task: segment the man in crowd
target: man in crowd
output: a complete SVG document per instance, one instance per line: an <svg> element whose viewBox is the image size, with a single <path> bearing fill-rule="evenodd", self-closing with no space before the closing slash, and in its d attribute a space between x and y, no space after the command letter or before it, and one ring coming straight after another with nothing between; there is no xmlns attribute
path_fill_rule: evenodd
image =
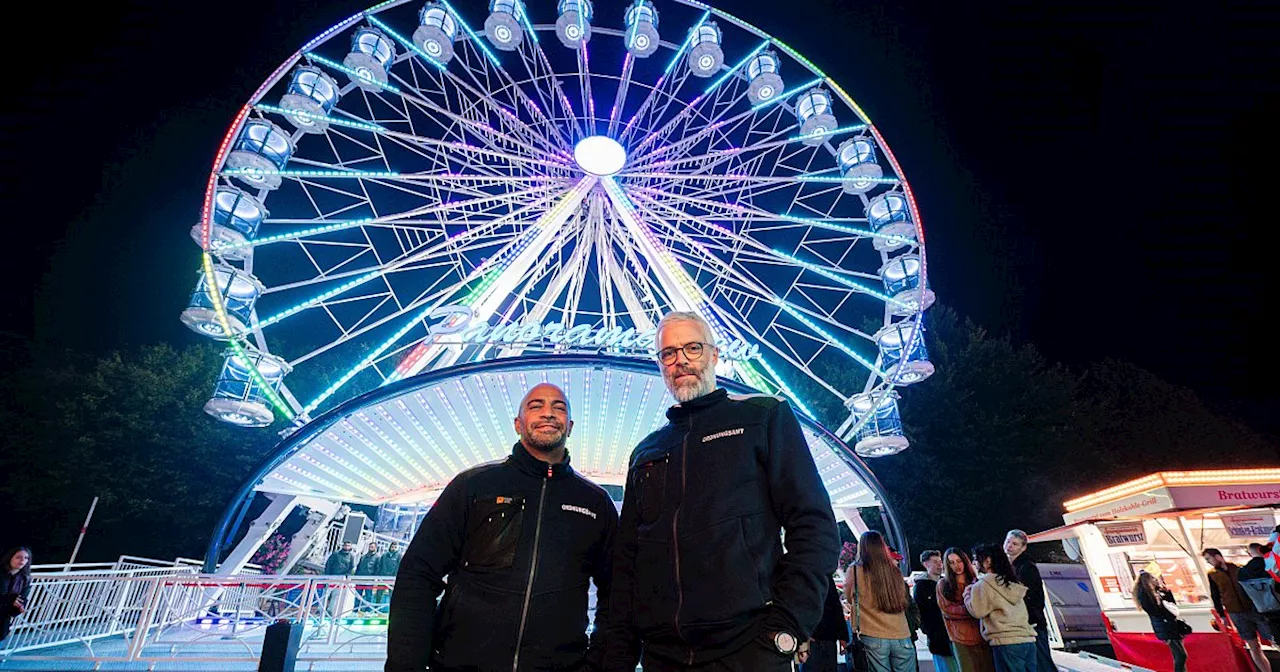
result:
<svg viewBox="0 0 1280 672"><path fill-rule="evenodd" d="M1256 543L1249 543L1248 548L1250 559L1238 572L1238 580L1257 611L1267 622L1271 635L1280 636L1280 586L1267 571L1264 558L1272 549L1267 545Z"/></svg>
<svg viewBox="0 0 1280 672"><path fill-rule="evenodd" d="M1036 632L1036 672L1057 672L1057 668L1053 661L1048 639L1048 624L1045 608L1045 595L1042 578L1037 565L1026 553L1028 542L1028 535L1020 529L1013 529L1007 533L1003 548L1020 580L1028 588L1024 598L1030 622Z"/></svg>
<svg viewBox="0 0 1280 672"><path fill-rule="evenodd" d="M379 561L377 575L393 577L397 575L402 560L399 543L392 540L389 544L387 552L383 553ZM378 610L385 611L385 605L389 599L389 594L387 590L379 589L374 601L379 605Z"/></svg>
<svg viewBox="0 0 1280 672"><path fill-rule="evenodd" d="M1240 567L1226 560L1218 548L1207 548L1202 551L1202 557L1213 568L1208 572L1211 598L1215 609L1222 618L1229 619L1247 646L1258 672L1271 672L1270 664L1261 648L1260 638L1271 640L1272 636L1266 619L1257 610L1239 582Z"/></svg>
<svg viewBox="0 0 1280 672"><path fill-rule="evenodd" d="M596 634L607 629L610 586L610 550L617 525L617 510L605 491L572 470L565 444L573 428L568 401L559 387L545 383L534 386L521 401L514 426L519 438L506 460L474 467L454 477L425 516L400 565L389 614L387 672L464 672L503 670L522 672L597 669L603 650L597 641L590 648L587 635L589 583L593 580L597 588ZM436 601L443 590L445 594L438 611Z"/></svg>
<svg viewBox="0 0 1280 672"><path fill-rule="evenodd" d="M324 574L331 576L348 576L354 573L356 565L356 557L354 551L352 542L348 541L344 541L339 549L330 554L326 561Z"/></svg>
<svg viewBox="0 0 1280 672"><path fill-rule="evenodd" d="M359 560L356 566L355 575L359 577L373 577L379 574L381 555L378 542L369 542L366 552ZM374 609L376 606L377 592L370 581L358 590L361 599L355 608L360 611Z"/></svg>
<svg viewBox="0 0 1280 672"><path fill-rule="evenodd" d="M959 668L953 653L951 642L942 613L937 601L937 584L942 579L943 565L942 554L936 550L926 550L920 556L920 561L927 574L914 582L912 598L920 613L921 630L926 634L929 650L932 655L936 672L959 672Z"/></svg>
<svg viewBox="0 0 1280 672"><path fill-rule="evenodd" d="M335 551L327 558L324 570L324 575L344 577L354 574L357 563L357 559L352 542L344 540L340 549ZM336 615L340 610L340 604L343 599L344 591L330 587L322 587L319 594L320 604L327 604L330 615ZM327 602L323 601L327 593Z"/></svg>
<svg viewBox="0 0 1280 672"><path fill-rule="evenodd" d="M668 423L641 441L631 456L614 560L615 568L605 669L609 672L633 672L640 657L645 672L666 672L672 670L790 672L793 658L808 642L821 616L840 547L833 510L796 417L786 400L766 395L732 396L717 386L715 371L719 355L708 323L696 313L671 313L662 319L655 334L659 365L665 384L678 403L667 411Z"/></svg>

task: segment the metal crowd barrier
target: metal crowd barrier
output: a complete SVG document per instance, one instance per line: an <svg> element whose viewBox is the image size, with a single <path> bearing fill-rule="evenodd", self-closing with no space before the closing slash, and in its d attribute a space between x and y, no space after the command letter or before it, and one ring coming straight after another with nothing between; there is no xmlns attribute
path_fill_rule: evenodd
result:
<svg viewBox="0 0 1280 672"><path fill-rule="evenodd" d="M379 668L386 655L385 611L394 582L392 577L340 577L241 575L226 577L195 574L185 565L36 575L28 612L15 621L10 637L0 643L0 665L43 662L139 663L149 670L160 664L210 662L253 664L258 660L265 628L279 618L303 622L304 634L298 662L310 669L326 669L325 665L338 665L336 669Z"/></svg>

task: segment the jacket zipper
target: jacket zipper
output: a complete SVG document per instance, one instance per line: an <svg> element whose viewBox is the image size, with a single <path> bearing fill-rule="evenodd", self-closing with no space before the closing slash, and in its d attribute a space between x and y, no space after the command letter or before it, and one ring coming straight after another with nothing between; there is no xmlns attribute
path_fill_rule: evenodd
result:
<svg viewBox="0 0 1280 672"><path fill-rule="evenodd" d="M553 474L552 467L548 462L547 474L542 484L539 499L538 512L535 523L535 536L528 581L522 609L520 624L513 661L512 672L518 672L520 655L523 636L525 631L528 612L537 565L539 550L541 526L545 501L545 496L548 483Z"/></svg>
<svg viewBox="0 0 1280 672"><path fill-rule="evenodd" d="M693 429L692 412L689 418L691 424L682 441L681 458L681 479L680 502L673 513L672 531L673 535L673 548L675 556L675 576L677 584L677 605L674 622L676 633L680 638L688 643L680 629L680 615L683 604L683 589L681 577L681 563L679 545L678 520L685 495L686 486L688 439ZM694 651L690 646L687 664L692 665L694 660Z"/></svg>

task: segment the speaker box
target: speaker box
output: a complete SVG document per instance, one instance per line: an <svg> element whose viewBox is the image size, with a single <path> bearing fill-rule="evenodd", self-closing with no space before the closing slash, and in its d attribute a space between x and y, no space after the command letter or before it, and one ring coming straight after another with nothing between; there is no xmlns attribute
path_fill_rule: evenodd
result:
<svg viewBox="0 0 1280 672"><path fill-rule="evenodd" d="M298 654L303 633L303 623L280 620L266 628L258 672L295 672Z"/></svg>

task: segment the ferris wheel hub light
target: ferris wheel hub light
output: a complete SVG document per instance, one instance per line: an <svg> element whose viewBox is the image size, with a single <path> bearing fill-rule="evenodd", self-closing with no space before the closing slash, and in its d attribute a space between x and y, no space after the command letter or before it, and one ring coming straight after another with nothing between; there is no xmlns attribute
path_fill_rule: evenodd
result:
<svg viewBox="0 0 1280 672"><path fill-rule="evenodd" d="M589 174L600 176L610 176L616 174L624 167L627 157L625 149L616 141L609 137L597 135L585 138L575 146L574 157L579 167Z"/></svg>

